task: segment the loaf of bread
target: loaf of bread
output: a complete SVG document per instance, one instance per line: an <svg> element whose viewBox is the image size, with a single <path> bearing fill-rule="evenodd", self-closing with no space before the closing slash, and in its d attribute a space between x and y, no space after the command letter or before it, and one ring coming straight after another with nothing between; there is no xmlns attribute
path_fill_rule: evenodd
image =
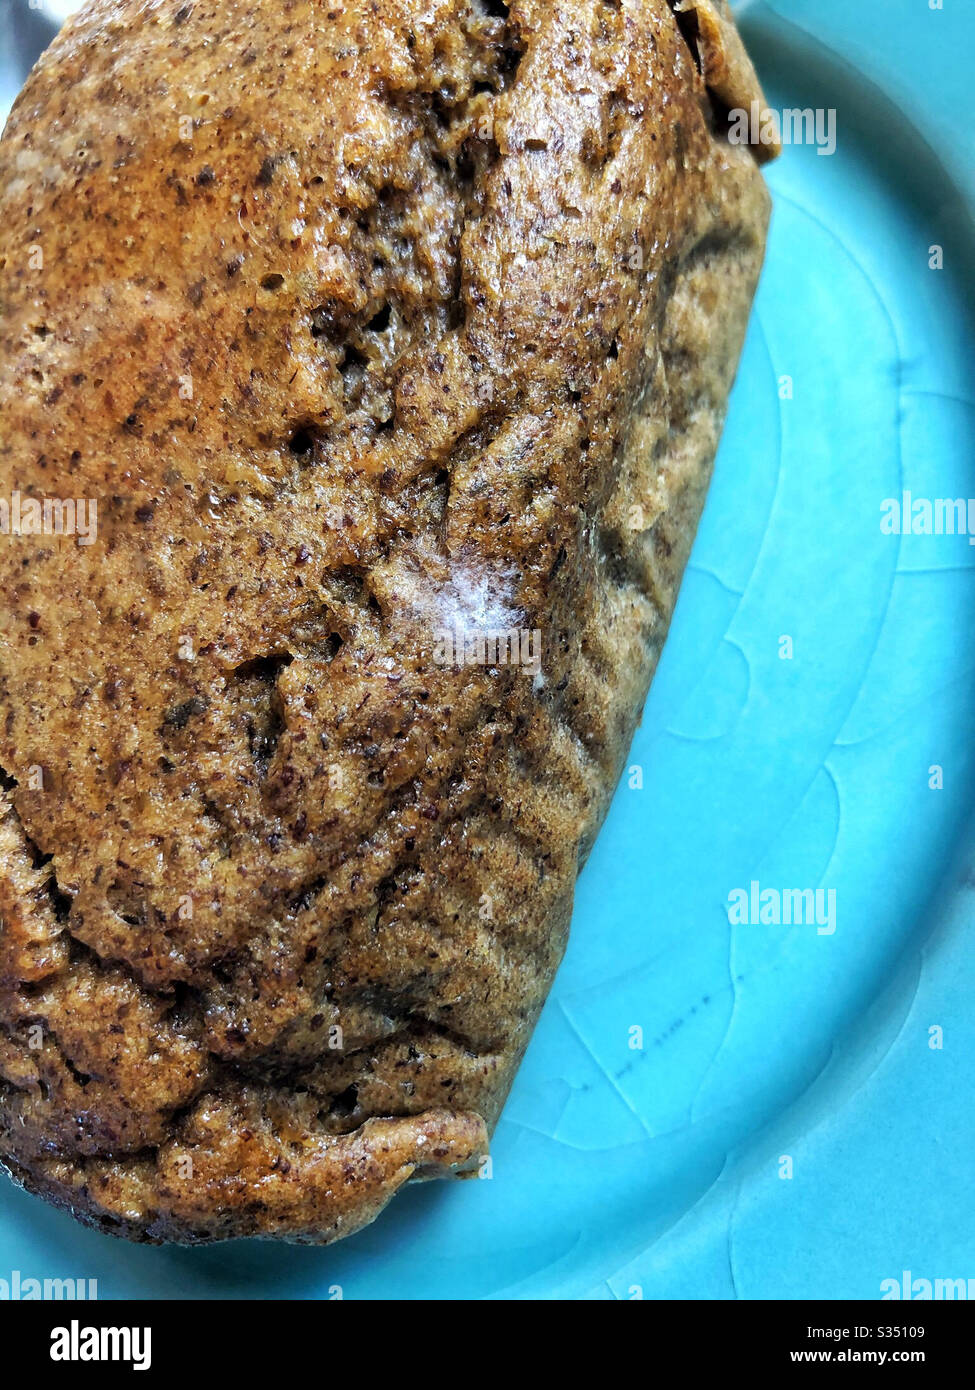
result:
<svg viewBox="0 0 975 1390"><path fill-rule="evenodd" d="M410 1177L475 1173L565 947L575 882L617 781L667 629L703 500L762 258L769 204L755 151L727 140L727 108L762 100L725 4L659 0L288 0L91 0L38 62L0 142L0 764L0 1158L14 1180L100 1229L139 1240L193 1243L251 1234L321 1244L362 1227Z"/></svg>

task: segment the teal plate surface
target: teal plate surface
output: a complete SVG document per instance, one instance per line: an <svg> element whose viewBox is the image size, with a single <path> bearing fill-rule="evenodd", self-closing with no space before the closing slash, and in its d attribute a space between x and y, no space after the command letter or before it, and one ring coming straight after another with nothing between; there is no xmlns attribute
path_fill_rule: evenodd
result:
<svg viewBox="0 0 975 1390"><path fill-rule="evenodd" d="M768 173L776 204L768 256L712 489L669 641L631 756L625 780L579 885L571 946L495 1138L491 1179L407 1189L371 1229L322 1251L243 1242L197 1251L132 1248L91 1232L6 1185L0 1189L0 1275L96 1277L101 1297L418 1298L881 1297L886 1279L975 1278L971 1167L975 1145L972 894L966 883L973 784L975 549L966 535L884 534L885 499L968 498L975 459L974 177L967 92L975 7L950 0L939 11L921 0L762 0L737 7L772 106L835 109L837 151L794 145ZM826 927L730 923L729 893L751 887L821 889Z"/></svg>

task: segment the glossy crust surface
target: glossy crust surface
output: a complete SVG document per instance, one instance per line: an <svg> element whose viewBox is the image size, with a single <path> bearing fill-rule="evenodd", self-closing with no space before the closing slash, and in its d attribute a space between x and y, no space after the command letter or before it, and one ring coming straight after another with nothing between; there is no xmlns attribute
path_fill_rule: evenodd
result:
<svg viewBox="0 0 975 1390"><path fill-rule="evenodd" d="M616 783L665 635L706 488L764 248L769 201L752 153L723 139L718 111L759 96L725 6L644 0L497 3L285 0L94 0L57 38L16 102L0 150L0 496L96 499L98 536L0 536L0 869L0 1156L16 1180L100 1228L137 1239L195 1242L252 1234L324 1243L364 1225L408 1177L475 1170L564 950L575 880ZM538 632L542 663L450 664L443 633Z"/></svg>

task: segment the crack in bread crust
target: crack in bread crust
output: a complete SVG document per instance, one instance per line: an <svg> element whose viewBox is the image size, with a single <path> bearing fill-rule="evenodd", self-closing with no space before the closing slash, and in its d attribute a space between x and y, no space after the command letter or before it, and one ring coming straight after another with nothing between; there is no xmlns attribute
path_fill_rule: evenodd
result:
<svg viewBox="0 0 975 1390"><path fill-rule="evenodd" d="M30 77L0 143L2 491L98 499L98 539L83 547L68 536L11 536L0 554L6 601L0 657L0 759L6 769L0 830L0 1157L14 1179L100 1228L136 1239L193 1243L251 1234L322 1243L359 1228L412 1176L469 1171L479 1163L565 947L576 875L603 819L660 651L704 496L764 247L769 201L751 153L724 142L704 78L756 95L720 6L700 5L695 55L666 0L524 0L507 9L466 0L431 0L421 24L407 0L322 8L311 2L94 0L65 29ZM437 650L455 632L541 634L541 669L511 658L460 665Z"/></svg>

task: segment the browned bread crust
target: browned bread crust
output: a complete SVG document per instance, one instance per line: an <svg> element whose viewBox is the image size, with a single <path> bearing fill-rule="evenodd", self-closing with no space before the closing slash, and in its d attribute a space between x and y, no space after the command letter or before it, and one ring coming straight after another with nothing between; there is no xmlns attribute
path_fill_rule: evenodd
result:
<svg viewBox="0 0 975 1390"><path fill-rule="evenodd" d="M769 201L751 152L725 143L700 68L717 82L718 107L758 93L724 5L680 5L682 31L667 0L424 1L94 0L60 36L29 78L0 143L0 495L96 499L98 536L0 536L0 761L5 769L0 841L0 1155L14 1178L95 1226L141 1240L195 1242L251 1234L325 1243L368 1222L406 1178L476 1168L564 949L575 880L613 791L664 637L706 489L764 246ZM442 631L538 630L542 664L445 665Z"/></svg>

